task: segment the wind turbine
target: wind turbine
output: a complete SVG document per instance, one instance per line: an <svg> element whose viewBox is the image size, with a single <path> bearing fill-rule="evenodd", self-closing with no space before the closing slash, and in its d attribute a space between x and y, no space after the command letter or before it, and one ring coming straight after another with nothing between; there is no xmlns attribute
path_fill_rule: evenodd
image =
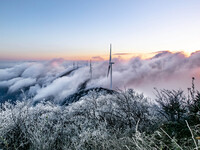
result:
<svg viewBox="0 0 200 150"><path fill-rule="evenodd" d="M92 63L90 59L90 77L92 80Z"/></svg>
<svg viewBox="0 0 200 150"><path fill-rule="evenodd" d="M110 89L112 89L112 65L115 63L113 62L112 61L112 55L111 57L112 54L111 49L112 51L112 46L110 43L110 56L109 61L108 72L107 76L108 78L110 72Z"/></svg>

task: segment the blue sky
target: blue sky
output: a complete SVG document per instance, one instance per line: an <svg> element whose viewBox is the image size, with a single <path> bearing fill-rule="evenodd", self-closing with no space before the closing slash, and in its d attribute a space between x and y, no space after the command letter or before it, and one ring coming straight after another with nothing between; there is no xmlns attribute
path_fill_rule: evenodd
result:
<svg viewBox="0 0 200 150"><path fill-rule="evenodd" d="M95 56L102 56L107 55L109 47L109 43L113 43L113 51L117 53L149 53L162 50L181 51L191 52L200 49L200 8L200 0L92 0L6 0L0 0L0 59L29 59L33 58L44 59L48 59L56 57L63 57L67 59L80 59Z"/></svg>

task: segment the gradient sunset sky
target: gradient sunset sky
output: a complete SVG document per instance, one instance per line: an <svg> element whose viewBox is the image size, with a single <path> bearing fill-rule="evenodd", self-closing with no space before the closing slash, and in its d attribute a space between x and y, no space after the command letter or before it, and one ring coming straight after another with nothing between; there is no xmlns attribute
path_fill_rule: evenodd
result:
<svg viewBox="0 0 200 150"><path fill-rule="evenodd" d="M145 54L163 50L193 52L200 49L200 0L0 0L0 60L25 59L50 59L54 58L77 59L86 59L102 57L106 57L109 53L109 44L112 43L113 47L113 53L141 54Z"/></svg>

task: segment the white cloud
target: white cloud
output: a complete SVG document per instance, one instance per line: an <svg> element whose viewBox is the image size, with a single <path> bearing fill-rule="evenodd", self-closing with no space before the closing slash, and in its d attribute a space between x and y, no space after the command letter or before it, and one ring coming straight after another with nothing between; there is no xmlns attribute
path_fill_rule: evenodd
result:
<svg viewBox="0 0 200 150"><path fill-rule="evenodd" d="M113 66L113 87L114 89L118 88L122 89L127 88L132 88L140 92L144 92L146 95L153 96L153 87L161 88L186 89L191 86L191 79L193 76L196 77L196 83L200 83L200 79L199 75L200 71L200 52L193 53L190 57L187 57L181 53L160 52L154 57L150 59L144 60L138 57L132 59L128 61L122 61L118 59L114 59L115 64ZM72 68L72 62L66 62L60 59L56 59L48 62L41 62L23 63L15 66L11 68L0 69L0 87L5 86L9 87L9 92L13 92L18 90L21 88L30 86L28 93L32 96L34 96L34 100L39 100L50 96L54 97L55 102L62 101L63 99L77 91L79 85L86 81L90 77L89 72L89 66L84 66L74 71L70 74L66 76L60 77L63 74L71 70ZM103 61L101 62L93 62L92 66L93 68L93 79L88 83L87 88L96 87L100 86L108 88L109 86L109 78L107 77L108 61ZM196 84L197 88L200 88L199 84Z"/></svg>
<svg viewBox="0 0 200 150"><path fill-rule="evenodd" d="M32 85L36 83L36 79L30 78L25 78L27 79L22 79L16 82L14 82L16 83L9 87L8 93L9 91L11 93L16 91L24 87L27 87Z"/></svg>

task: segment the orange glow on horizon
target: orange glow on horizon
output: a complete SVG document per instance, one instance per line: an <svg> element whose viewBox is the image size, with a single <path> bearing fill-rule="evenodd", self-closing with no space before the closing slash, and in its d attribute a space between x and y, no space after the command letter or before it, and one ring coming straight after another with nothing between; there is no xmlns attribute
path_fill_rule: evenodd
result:
<svg viewBox="0 0 200 150"><path fill-rule="evenodd" d="M99 61L108 60L109 58L109 54L101 55L82 54L80 55L69 55L71 56L64 54L51 54L53 53L46 55L43 54L43 56L35 54L36 55L26 55L26 57L25 57L21 55L14 56L14 54L10 56L0 56L0 60L6 60L10 61L19 60L37 60L35 61L44 60L49 60L57 58L62 58L66 60L77 61L85 61L90 60ZM144 53L113 53L112 58L117 58L121 60L129 60L134 57L139 57L142 59L148 59L163 51L156 51L158 52ZM163 50L168 52L173 53L181 52L186 57L190 57L192 53L198 52L196 51L191 51L193 52L185 51L175 51Z"/></svg>

